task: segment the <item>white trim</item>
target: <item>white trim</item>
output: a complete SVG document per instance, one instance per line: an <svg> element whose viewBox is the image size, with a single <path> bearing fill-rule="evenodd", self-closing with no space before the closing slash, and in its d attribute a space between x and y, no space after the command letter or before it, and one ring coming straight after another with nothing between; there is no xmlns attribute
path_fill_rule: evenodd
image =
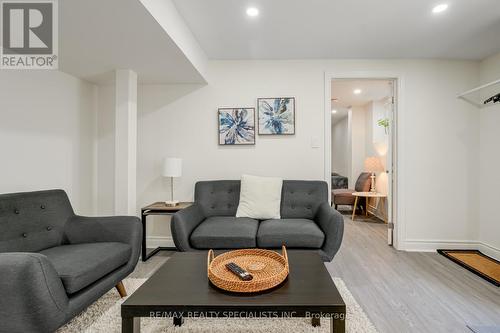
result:
<svg viewBox="0 0 500 333"><path fill-rule="evenodd" d="M499 261L500 261L500 249L493 246L489 244L482 242L480 242L478 248L478 250L482 252L482 253L495 259Z"/></svg>
<svg viewBox="0 0 500 333"><path fill-rule="evenodd" d="M479 243L478 241L468 240L429 240L411 239L404 242L402 249L409 252L434 252L438 249L476 249Z"/></svg>
<svg viewBox="0 0 500 333"><path fill-rule="evenodd" d="M482 252L482 253L498 260L500 260L500 249L485 243L479 241L469 240L428 240L413 239L407 240L402 244L402 249L409 252L434 252L438 249L465 249L478 250Z"/></svg>
<svg viewBox="0 0 500 333"><path fill-rule="evenodd" d="M94 217L99 215L99 185L98 187L99 163L98 157L99 155L99 89L97 85L93 85L93 124L94 128L93 135L92 153L93 157L92 186L92 208Z"/></svg>
<svg viewBox="0 0 500 333"><path fill-rule="evenodd" d="M463 97L463 96L480 90L491 86L496 84L500 84L500 79L496 80L486 84L480 86L469 90L458 95L457 97Z"/></svg>
<svg viewBox="0 0 500 333"><path fill-rule="evenodd" d="M406 231L405 204L405 194L403 185L405 160L403 145L405 132L402 128L404 113L404 83L405 81L403 73L396 71L350 71L344 72L326 71L324 75L325 82L324 101L324 120L325 124L324 129L324 177L330 187L331 160L331 79L382 79L395 80L397 85L395 91L396 96L394 115L396 126L396 136L394 144L396 151L397 160L395 162L396 175L393 175L396 189L396 196L392 199L394 207L393 208L394 214L393 218L394 228L394 236L393 245L395 249L400 250L404 249L400 245L406 238Z"/></svg>
<svg viewBox="0 0 500 333"><path fill-rule="evenodd" d="M494 105L493 103L487 105L480 103L478 103L472 99L466 96L472 93L477 92L485 88L498 84L500 84L500 79L497 80L483 85L482 85L476 88L471 89L458 95L457 94L457 98L461 99L479 108L482 108Z"/></svg>
<svg viewBox="0 0 500 333"><path fill-rule="evenodd" d="M332 129L331 128L332 124L331 117L331 81L335 74L328 72L324 72L324 88L325 86L324 95L324 106L325 110L324 115L324 165L324 178L328 185L328 189L331 189L331 133ZM331 190L329 190L328 193L329 200L331 203Z"/></svg>
<svg viewBox="0 0 500 333"><path fill-rule="evenodd" d="M174 247L175 245L172 237L170 236L147 236L146 239L146 243L148 248L165 247Z"/></svg>

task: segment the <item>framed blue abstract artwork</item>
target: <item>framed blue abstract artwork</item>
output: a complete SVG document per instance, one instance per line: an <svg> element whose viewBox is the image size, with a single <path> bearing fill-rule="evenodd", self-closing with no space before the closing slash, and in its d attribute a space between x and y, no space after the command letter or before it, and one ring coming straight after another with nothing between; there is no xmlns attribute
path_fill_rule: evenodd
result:
<svg viewBox="0 0 500 333"><path fill-rule="evenodd" d="M281 98L258 98L258 127L259 125L258 134L261 135L291 135L295 134L295 98L291 97L285 97Z"/></svg>
<svg viewBox="0 0 500 333"><path fill-rule="evenodd" d="M219 139L219 145L255 145L255 108L220 108L218 111Z"/></svg>

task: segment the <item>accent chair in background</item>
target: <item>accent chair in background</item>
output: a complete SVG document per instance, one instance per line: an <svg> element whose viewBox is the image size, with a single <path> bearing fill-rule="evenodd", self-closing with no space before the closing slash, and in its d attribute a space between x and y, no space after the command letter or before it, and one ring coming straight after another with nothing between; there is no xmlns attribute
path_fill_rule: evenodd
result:
<svg viewBox="0 0 500 333"><path fill-rule="evenodd" d="M347 205L354 206L355 198L351 193L358 192L369 192L370 190L371 182L370 173L366 172L362 172L358 178L355 184L355 189L332 189L332 204L337 210L338 205ZM366 212L366 202L363 202L360 206Z"/></svg>

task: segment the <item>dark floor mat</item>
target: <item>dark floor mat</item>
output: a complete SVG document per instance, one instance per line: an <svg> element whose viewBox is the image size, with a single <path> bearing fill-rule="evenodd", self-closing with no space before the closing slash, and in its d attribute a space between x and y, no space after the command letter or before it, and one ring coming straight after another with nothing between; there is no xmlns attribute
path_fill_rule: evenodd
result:
<svg viewBox="0 0 500 333"><path fill-rule="evenodd" d="M500 262L492 258L485 255L479 251L475 250L438 250L438 253L444 256L470 271L488 281L498 287L500 286Z"/></svg>
<svg viewBox="0 0 500 333"><path fill-rule="evenodd" d="M467 325L467 326L472 332L477 333L500 333L500 326L492 326L472 325Z"/></svg>

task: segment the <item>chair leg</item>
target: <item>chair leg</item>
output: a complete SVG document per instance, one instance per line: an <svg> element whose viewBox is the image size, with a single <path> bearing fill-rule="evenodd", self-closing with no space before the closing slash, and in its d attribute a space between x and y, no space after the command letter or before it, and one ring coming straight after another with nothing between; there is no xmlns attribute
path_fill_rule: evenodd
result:
<svg viewBox="0 0 500 333"><path fill-rule="evenodd" d="M338 210L338 206L339 205L335 204L335 210Z"/></svg>
<svg viewBox="0 0 500 333"><path fill-rule="evenodd" d="M127 296L126 290L124 286L122 281L120 281L115 287L117 290L119 294L122 298Z"/></svg>

